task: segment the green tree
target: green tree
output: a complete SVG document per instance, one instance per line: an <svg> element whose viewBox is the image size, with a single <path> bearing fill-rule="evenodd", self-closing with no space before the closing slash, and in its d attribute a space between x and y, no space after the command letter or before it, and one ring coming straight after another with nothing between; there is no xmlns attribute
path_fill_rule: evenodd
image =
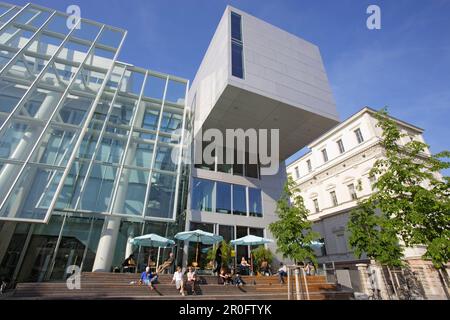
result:
<svg viewBox="0 0 450 320"><path fill-rule="evenodd" d="M257 270L259 270L259 268L264 260L271 264L273 260L273 255L270 249L267 248L263 245L259 245L256 249L252 250L252 254L254 258L254 266L255 264Z"/></svg>
<svg viewBox="0 0 450 320"><path fill-rule="evenodd" d="M293 179L289 176L280 198L277 202L276 212L279 219L269 225L269 229L274 236L277 242L277 251L282 253L284 258L289 258L297 262L310 260L317 265L317 260L311 245L314 240L320 238L320 234L312 230L312 222L308 220L309 211L305 207L303 199L300 195L300 191Z"/></svg>
<svg viewBox="0 0 450 320"><path fill-rule="evenodd" d="M360 207L364 211L373 211L377 208L381 209L380 217L370 221L372 229L381 230L390 235L395 233L406 246L425 245L427 249L424 257L431 259L436 268L442 268L450 259L450 181L448 177L441 178L439 172L450 167L450 163L442 159L450 158L450 152L446 151L433 155L427 153L428 147L425 143L412 139L405 144L400 143L400 139L408 136L401 132L396 122L389 118L386 108L377 113L378 126L383 130L381 144L384 149L384 157L377 160L368 175L377 179L374 185L375 192L367 199L362 202ZM351 243L358 252L377 252L375 258L389 256L388 250L392 250L392 246L373 241L373 231L363 235L367 222L358 218L362 210L357 210L351 215L349 227L352 233Z"/></svg>

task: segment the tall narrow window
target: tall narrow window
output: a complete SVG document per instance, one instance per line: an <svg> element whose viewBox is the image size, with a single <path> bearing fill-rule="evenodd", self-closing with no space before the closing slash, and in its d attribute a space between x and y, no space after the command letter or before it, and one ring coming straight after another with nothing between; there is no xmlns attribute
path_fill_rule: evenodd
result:
<svg viewBox="0 0 450 320"><path fill-rule="evenodd" d="M328 158L327 151L326 149L322 149L322 154L324 162L328 162Z"/></svg>
<svg viewBox="0 0 450 320"><path fill-rule="evenodd" d="M297 167L295 167L296 178L297 180L300 176L298 165Z"/></svg>
<svg viewBox="0 0 450 320"><path fill-rule="evenodd" d="M310 160L307 160L308 173L309 172L313 171L312 170L312 165Z"/></svg>
<svg viewBox="0 0 450 320"><path fill-rule="evenodd" d="M244 77L243 54L242 29L241 16L234 12L231 12L231 53L232 75L241 79Z"/></svg>
<svg viewBox="0 0 450 320"><path fill-rule="evenodd" d="M359 144L363 142L364 140L363 136L362 135L361 131L359 128L354 131L354 132L356 136L358 143Z"/></svg>
<svg viewBox="0 0 450 320"><path fill-rule="evenodd" d="M316 199L313 199L314 206L315 210L315 213L318 213L320 210L318 202L318 201L317 197Z"/></svg>
<svg viewBox="0 0 450 320"><path fill-rule="evenodd" d="M356 200L357 198L357 196L354 184L349 184L348 187L349 192L352 200Z"/></svg>
<svg viewBox="0 0 450 320"><path fill-rule="evenodd" d="M338 201L337 198L336 193L335 191L331 191L330 194L330 195L332 202L333 206L337 206L338 205Z"/></svg>
<svg viewBox="0 0 450 320"><path fill-rule="evenodd" d="M340 154L344 153L345 151L345 149L343 143L341 139L340 139L336 141L338 142L337 143L339 150Z"/></svg>

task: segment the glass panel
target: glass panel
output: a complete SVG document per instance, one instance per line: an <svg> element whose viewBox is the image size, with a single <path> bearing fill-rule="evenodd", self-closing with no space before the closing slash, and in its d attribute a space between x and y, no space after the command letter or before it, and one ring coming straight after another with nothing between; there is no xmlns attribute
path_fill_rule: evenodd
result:
<svg viewBox="0 0 450 320"><path fill-rule="evenodd" d="M144 96L156 99L162 100L166 83L166 77L163 78L155 76L149 74L147 78L145 87L144 92Z"/></svg>
<svg viewBox="0 0 450 320"><path fill-rule="evenodd" d="M40 168L34 165L28 165L15 186L11 195L0 213L0 217L17 218L36 220L44 220L48 206L54 195L62 175L62 171L58 171Z"/></svg>
<svg viewBox="0 0 450 320"><path fill-rule="evenodd" d="M111 195L116 175L117 168L110 166L94 164L92 169L83 194L80 205L80 210L87 210L99 212L107 212L111 199Z"/></svg>
<svg viewBox="0 0 450 320"><path fill-rule="evenodd" d="M58 92L50 91L42 89L36 88L29 96L26 101L20 109L19 114L25 116L32 117L37 119L46 121L50 119L50 116L57 104L62 94Z"/></svg>
<svg viewBox="0 0 450 320"><path fill-rule="evenodd" d="M160 131L168 133L171 133L176 130L181 128L182 124L183 114L166 111L165 112L164 110L161 124Z"/></svg>
<svg viewBox="0 0 450 320"><path fill-rule="evenodd" d="M80 97L71 95L66 98L63 105L59 111L60 118L56 118L63 121L64 123L76 125L81 125L88 110L90 109L94 99Z"/></svg>
<svg viewBox="0 0 450 320"><path fill-rule="evenodd" d="M246 261L250 261L248 251L248 246L239 245L241 246L236 246L237 252L237 261L241 261L242 257L245 257ZM241 238L248 235L248 227L238 226L236 228L236 239Z"/></svg>
<svg viewBox="0 0 450 320"><path fill-rule="evenodd" d="M115 204L113 208L113 213L120 213L141 216L143 212L145 195L147 187L148 177L148 172L143 170L127 169L125 168L122 173Z"/></svg>
<svg viewBox="0 0 450 320"><path fill-rule="evenodd" d="M243 78L243 49L242 45L234 42L232 42L232 75L239 78Z"/></svg>
<svg viewBox="0 0 450 320"><path fill-rule="evenodd" d="M41 142L39 147L35 152L30 161L59 166L65 166L67 163L80 132L67 130L54 126L49 127Z"/></svg>
<svg viewBox="0 0 450 320"><path fill-rule="evenodd" d="M191 208L194 210L207 211L212 212L212 201L214 185L213 181L194 178L193 180L192 197L192 201Z"/></svg>
<svg viewBox="0 0 450 320"><path fill-rule="evenodd" d="M159 173L156 172L152 174L151 183L148 201L147 206L146 216L158 217L163 218L173 218L174 203L175 191L176 180L176 176Z"/></svg>
<svg viewBox="0 0 450 320"><path fill-rule="evenodd" d="M177 163L173 161L172 160L172 152L174 148L175 147L169 146L158 146L157 149L156 157L154 167L156 169L167 171L176 171L177 167Z"/></svg>
<svg viewBox="0 0 450 320"><path fill-rule="evenodd" d="M56 206L57 209L62 209L69 208L74 209L75 207L76 201L80 193L80 189L85 177L88 166L88 162L75 161L70 169L69 173L67 177L64 182L64 185L58 199Z"/></svg>
<svg viewBox="0 0 450 320"><path fill-rule="evenodd" d="M132 159L131 165L136 166L147 168L150 168L151 164L152 157L153 151L153 144L138 143L136 146L135 156Z"/></svg>
<svg viewBox="0 0 450 320"><path fill-rule="evenodd" d="M246 196L246 188L243 186L237 185L233 185L233 214L238 215L247 215Z"/></svg>
<svg viewBox="0 0 450 320"><path fill-rule="evenodd" d="M13 83L6 80L0 79L0 112L10 113L17 104L21 97L25 94L26 91L27 90Z"/></svg>
<svg viewBox="0 0 450 320"><path fill-rule="evenodd" d="M248 188L249 194L249 212L251 216L263 217L262 216L262 204L261 191L260 189L252 188Z"/></svg>
<svg viewBox="0 0 450 320"><path fill-rule="evenodd" d="M161 110L159 105L148 103L145 105L155 107L151 109L149 108L146 109L142 122L141 127L144 129L152 130L156 131L157 129L160 111Z"/></svg>
<svg viewBox="0 0 450 320"><path fill-rule="evenodd" d="M25 160L28 156L42 130L42 126L39 126L35 124L27 124L19 122L13 121L2 137L0 139L0 158L21 160Z"/></svg>
<svg viewBox="0 0 450 320"><path fill-rule="evenodd" d="M231 38L237 40L242 41L241 32L241 16L233 12L231 12Z"/></svg>
<svg viewBox="0 0 450 320"><path fill-rule="evenodd" d="M173 80L169 80L166 96L166 101L178 104L180 105L184 105L185 98L186 92L186 83L181 82Z"/></svg>
<svg viewBox="0 0 450 320"><path fill-rule="evenodd" d="M234 226L223 225L219 225L219 235L221 235L224 239L224 241L229 242L229 241L234 240Z"/></svg>
<svg viewBox="0 0 450 320"><path fill-rule="evenodd" d="M111 163L119 163L123 152L125 143L124 141L111 138L107 137L104 137L100 145L96 156L96 160Z"/></svg>
<svg viewBox="0 0 450 320"><path fill-rule="evenodd" d="M227 213L227 214L231 213L231 185L227 183L220 182L216 182L216 212L221 213Z"/></svg>

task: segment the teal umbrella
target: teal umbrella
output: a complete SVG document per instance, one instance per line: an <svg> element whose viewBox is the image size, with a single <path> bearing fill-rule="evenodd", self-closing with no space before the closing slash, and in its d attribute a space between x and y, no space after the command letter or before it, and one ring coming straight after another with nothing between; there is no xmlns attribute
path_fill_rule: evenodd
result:
<svg viewBox="0 0 450 320"><path fill-rule="evenodd" d="M149 234L148 234L140 236L134 238L129 241L132 244L137 246L154 247L158 247L158 251L156 267L158 267L159 263L160 249L161 247L165 248L174 246L175 244L174 240L168 239L166 238L153 233ZM149 257L149 262L150 260L150 255Z"/></svg>
<svg viewBox="0 0 450 320"><path fill-rule="evenodd" d="M273 240L265 238L252 235L248 235L231 241L232 246L233 245L247 245L245 246L252 245L260 245L273 242ZM251 266L251 272L253 275L253 258L251 253L250 252Z"/></svg>
<svg viewBox="0 0 450 320"><path fill-rule="evenodd" d="M137 237L130 239L130 243L137 246L158 247L170 247L176 244L173 240L165 238L156 234L150 233L152 234L148 234Z"/></svg>
<svg viewBox="0 0 450 320"><path fill-rule="evenodd" d="M180 232L175 235L175 239L183 241L197 242L196 255L196 262L198 265L198 249L199 243L208 244L214 244L223 240L222 236L207 232L197 229L198 230Z"/></svg>

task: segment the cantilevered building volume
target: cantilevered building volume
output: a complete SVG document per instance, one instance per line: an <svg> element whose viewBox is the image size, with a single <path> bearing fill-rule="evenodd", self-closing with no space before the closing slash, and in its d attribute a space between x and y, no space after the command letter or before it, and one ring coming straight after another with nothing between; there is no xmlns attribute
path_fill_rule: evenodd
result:
<svg viewBox="0 0 450 320"><path fill-rule="evenodd" d="M270 236L267 225L276 219L275 206L286 176L283 160L337 123L336 109L318 48L312 44L231 7L227 7L191 87L186 79L139 68L117 60L126 35L125 30L81 18L81 27L66 28L66 14L31 4L22 7L0 3L0 275L14 282L65 279L67 266L78 265L84 271L111 271L133 252L140 266L146 264L148 255L157 253L132 246L128 241L133 237L151 232L170 237L182 230L196 228L221 234L228 240L251 234ZM196 152L189 138L208 128L227 129L280 129L280 152L276 157L280 167L275 175L262 175L258 164L185 164L183 155ZM175 252L178 264L192 262L193 253L188 244L178 243ZM239 248L237 257L247 254L248 248ZM165 259L169 253L168 249L160 251L161 259Z"/></svg>

